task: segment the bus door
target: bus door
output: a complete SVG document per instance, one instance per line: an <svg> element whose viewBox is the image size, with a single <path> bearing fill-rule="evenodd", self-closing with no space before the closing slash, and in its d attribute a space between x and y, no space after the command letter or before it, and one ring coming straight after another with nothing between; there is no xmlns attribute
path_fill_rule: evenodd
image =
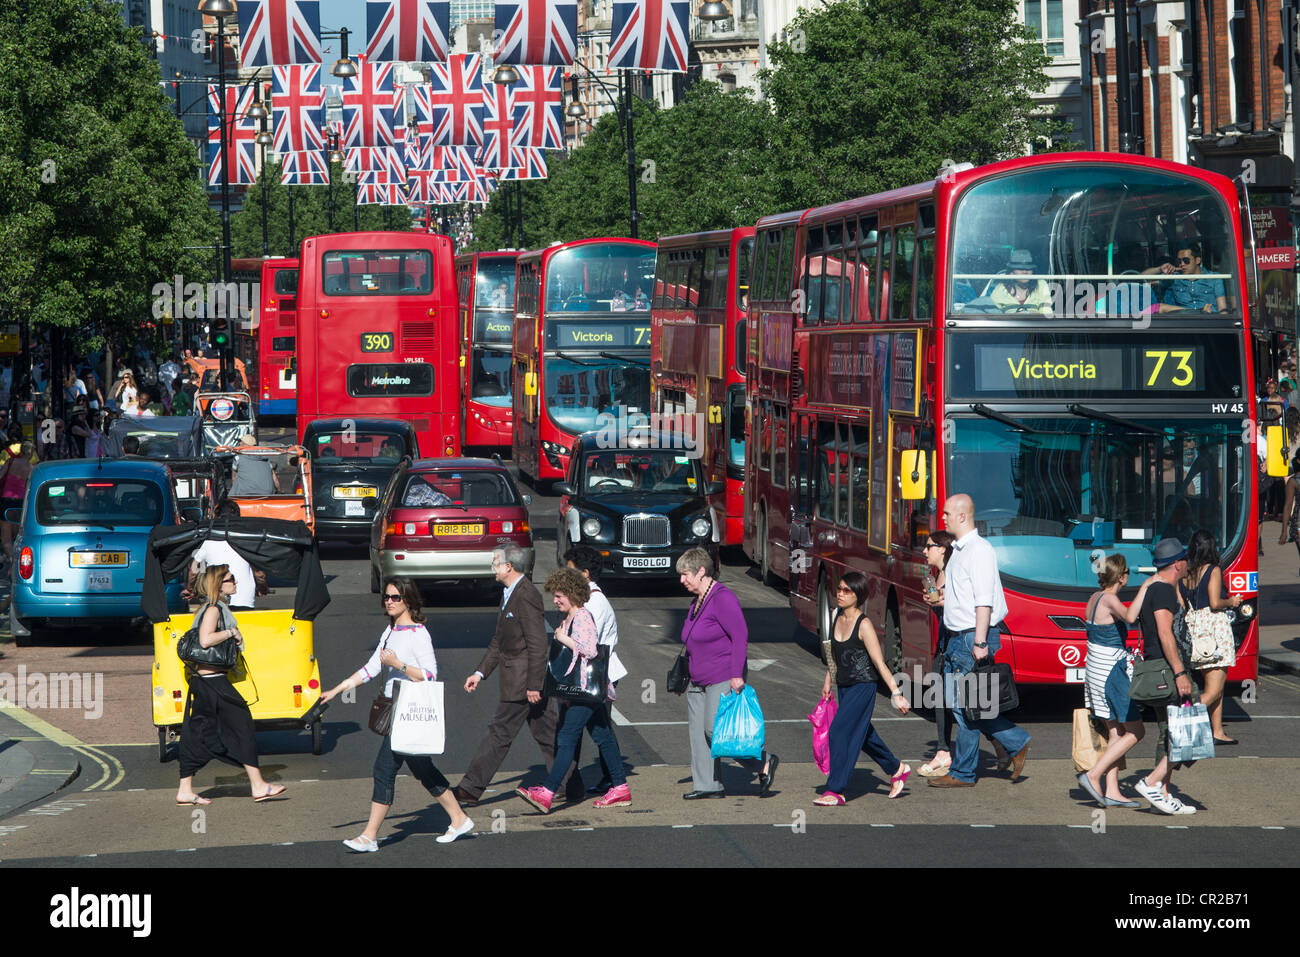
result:
<svg viewBox="0 0 1300 957"><path fill-rule="evenodd" d="M789 589L791 597L809 601L817 601L818 576L813 537L817 482L817 418L815 414L798 414L793 424L792 445L791 505L790 540L791 544Z"/></svg>
<svg viewBox="0 0 1300 957"><path fill-rule="evenodd" d="M933 456L906 456L904 452L918 448L919 425L916 421L891 417L891 533L889 563L898 598L898 618L903 670L908 672L915 663L927 667L932 660L938 631L933 610L923 599L926 566L924 545L931 531L942 527L934 495ZM924 485L924 498L911 498L905 490L909 484L914 487L919 483Z"/></svg>

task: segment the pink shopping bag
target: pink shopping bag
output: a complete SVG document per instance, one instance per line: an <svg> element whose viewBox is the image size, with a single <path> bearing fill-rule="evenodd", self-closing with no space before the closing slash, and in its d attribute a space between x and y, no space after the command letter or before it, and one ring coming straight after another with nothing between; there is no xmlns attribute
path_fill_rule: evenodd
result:
<svg viewBox="0 0 1300 957"><path fill-rule="evenodd" d="M822 774L829 774L829 731L838 707L834 696L820 700L813 713L807 716L813 727L813 751L816 764Z"/></svg>

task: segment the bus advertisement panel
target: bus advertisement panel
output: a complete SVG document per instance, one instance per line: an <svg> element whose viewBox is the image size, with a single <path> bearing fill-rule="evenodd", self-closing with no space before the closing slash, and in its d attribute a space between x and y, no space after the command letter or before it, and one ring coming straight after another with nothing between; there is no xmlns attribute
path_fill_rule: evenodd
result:
<svg viewBox="0 0 1300 957"><path fill-rule="evenodd" d="M655 243L629 239L587 239L522 254L518 259L513 357L514 438L511 452L520 470L538 482L559 480L566 473L575 435L594 429L649 420L650 299L654 283Z"/></svg>
<svg viewBox="0 0 1300 957"><path fill-rule="evenodd" d="M456 263L461 317L461 344L464 373L462 418L464 425L464 445L469 448L508 448L512 445L513 425L511 377L517 250L468 254L457 257Z"/></svg>
<svg viewBox="0 0 1300 957"><path fill-rule="evenodd" d="M308 422L321 418L370 417L409 420L417 432L422 454L455 457L461 449L459 342L455 273L450 241L443 236L410 232L356 232L306 238L301 251L297 340L299 441Z"/></svg>
<svg viewBox="0 0 1300 957"><path fill-rule="evenodd" d="M1131 572L1125 602L1154 570L1153 549L1161 539L1209 538L1218 551L1227 591L1246 600L1231 615L1236 645L1229 681L1257 675L1257 510L1249 279L1243 252L1240 209L1231 181L1210 172L1145 157L1082 153L1031 157L958 172L919 186L759 222L755 282L765 294L749 315L762 334L749 366L756 439L748 445L747 549L784 560L792 605L802 625L828 637L838 576L854 568L870 579L869 615L881 624L887 662L907 674L934 665L936 619L925 599L925 541L939 527L945 498L963 492L974 500L976 530L995 548L1008 605L999 654L1023 683L1079 683L1087 661L1086 604L1106 556L1122 554ZM779 536L760 519L780 512L789 523Z"/></svg>
<svg viewBox="0 0 1300 957"><path fill-rule="evenodd" d="M260 308L257 327L258 349L258 402L260 415L295 415L297 402L296 385L296 345L298 266L298 258L271 258L263 261L262 267Z"/></svg>
<svg viewBox="0 0 1300 957"><path fill-rule="evenodd" d="M748 227L664 238L659 242L651 314L651 407L658 421L680 421L676 429L697 439L708 482L725 483L726 493L711 499L726 524L723 544L736 545L742 542L744 491L746 314L754 239L754 228Z"/></svg>

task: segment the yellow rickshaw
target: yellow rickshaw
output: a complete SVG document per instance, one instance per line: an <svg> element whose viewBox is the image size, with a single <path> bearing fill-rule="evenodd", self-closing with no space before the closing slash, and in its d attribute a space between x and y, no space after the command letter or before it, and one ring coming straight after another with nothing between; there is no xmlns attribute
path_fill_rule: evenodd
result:
<svg viewBox="0 0 1300 957"><path fill-rule="evenodd" d="M229 677L248 703L257 729L303 729L311 731L312 754L321 754L321 690L319 664L313 650L313 619L330 601L313 534L304 523L270 519L234 518L172 526L158 526L151 532L140 608L153 624L152 714L158 737L160 762L167 760L169 744L179 737L188 691L188 675L176 652L177 642L193 624L193 613L169 615L165 593L166 583L186 578L193 551L207 539L226 541L254 568L272 577L297 579L293 609L262 609L235 612L245 642L241 662Z"/></svg>

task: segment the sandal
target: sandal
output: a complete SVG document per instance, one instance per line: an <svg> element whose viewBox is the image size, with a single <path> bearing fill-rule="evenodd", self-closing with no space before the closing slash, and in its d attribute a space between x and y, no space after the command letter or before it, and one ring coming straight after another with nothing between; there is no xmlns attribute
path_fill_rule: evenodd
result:
<svg viewBox="0 0 1300 957"><path fill-rule="evenodd" d="M920 766L917 770L920 775L926 777L941 777L948 773L951 766L951 757L947 762L939 763L934 759Z"/></svg>
<svg viewBox="0 0 1300 957"><path fill-rule="evenodd" d="M898 771L891 779L891 789L888 797L892 799L899 797L904 789L906 781L912 770L908 764L902 763Z"/></svg>
<svg viewBox="0 0 1300 957"><path fill-rule="evenodd" d="M183 800L177 799L176 804L179 806L191 807L189 806L206 806L211 804L212 800L200 796L196 796L189 800Z"/></svg>
<svg viewBox="0 0 1300 957"><path fill-rule="evenodd" d="M285 793L287 789L284 785L269 785L267 793L259 796L255 795L253 799L257 803L279 797Z"/></svg>
<svg viewBox="0 0 1300 957"><path fill-rule="evenodd" d="M821 796L814 800L814 805L825 806L841 806L845 804L845 798L840 794L830 791L825 791Z"/></svg>

